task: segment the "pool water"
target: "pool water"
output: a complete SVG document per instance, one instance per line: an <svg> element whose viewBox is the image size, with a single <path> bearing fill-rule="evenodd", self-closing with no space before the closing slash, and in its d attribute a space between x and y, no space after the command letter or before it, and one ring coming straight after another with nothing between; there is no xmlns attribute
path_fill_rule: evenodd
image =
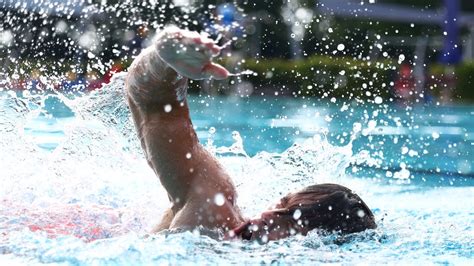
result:
<svg viewBox="0 0 474 266"><path fill-rule="evenodd" d="M246 98L190 96L189 101L194 126L202 143L217 156L233 177L239 193L238 203L245 215L253 217L287 193L309 185L326 182L340 183L355 190L375 213L378 229L344 236L315 231L304 237L297 236L263 245L241 241L229 242L217 240L195 232L167 233L144 237L168 206L167 195L144 160L122 93L123 76L118 76L111 84L94 93L84 95L38 94L4 92L0 94L0 179L0 264L117 265L209 263L214 264L381 264L472 264L474 250L474 106L425 106L409 107L386 103L375 105L347 102L271 97Z"/></svg>

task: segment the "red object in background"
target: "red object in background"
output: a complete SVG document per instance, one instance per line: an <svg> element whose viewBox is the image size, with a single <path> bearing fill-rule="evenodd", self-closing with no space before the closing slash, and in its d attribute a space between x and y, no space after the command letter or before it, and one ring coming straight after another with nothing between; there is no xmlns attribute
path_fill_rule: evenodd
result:
<svg viewBox="0 0 474 266"><path fill-rule="evenodd" d="M402 64L400 67L399 74L397 79L394 84L395 94L400 98L407 100L411 97L416 86L415 79L412 74L412 70L410 66L407 64Z"/></svg>
<svg viewBox="0 0 474 266"><path fill-rule="evenodd" d="M49 238L54 238L64 236L74 236L87 242L117 236L129 232L128 224L122 222L121 218L123 209L115 209L109 206L99 205L91 205L83 206L75 204L52 204L48 207L44 207L20 205L8 200L1 200L0 215L6 219L0 221L0 228L8 228L8 231L0 230L0 241L4 241L9 238L11 233L15 232L21 232L24 228L28 228L32 232L38 232L43 233Z"/></svg>
<svg viewBox="0 0 474 266"><path fill-rule="evenodd" d="M117 63L116 63L100 78L96 78L98 77L93 74L95 73L91 73L92 76L89 76L87 82L87 89L90 91L97 89L100 89L104 84L108 84L111 80L113 75L122 71L123 71L123 68L121 64Z"/></svg>
<svg viewBox="0 0 474 266"><path fill-rule="evenodd" d="M114 64L110 70L106 72L102 79L102 83L108 84L110 81L112 77L115 73L119 73L119 72L123 71L123 68L121 64L117 63L115 64Z"/></svg>
<svg viewBox="0 0 474 266"><path fill-rule="evenodd" d="M19 91L22 90L26 90L26 84L27 82L23 79L19 80L16 80L11 82L6 88Z"/></svg>
<svg viewBox="0 0 474 266"><path fill-rule="evenodd" d="M97 89L100 89L104 84L108 84L111 80L113 75L122 71L123 71L123 68L121 64L117 63L116 63L100 78L99 78L94 74L96 73L89 73L87 79L87 89L90 91Z"/></svg>

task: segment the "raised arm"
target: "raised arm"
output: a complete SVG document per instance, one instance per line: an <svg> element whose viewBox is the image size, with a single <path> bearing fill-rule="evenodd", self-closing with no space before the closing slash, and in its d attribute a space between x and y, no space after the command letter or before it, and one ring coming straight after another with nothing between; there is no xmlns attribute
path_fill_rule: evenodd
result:
<svg viewBox="0 0 474 266"><path fill-rule="evenodd" d="M220 53L221 47L217 46L213 40L194 32L179 29L175 27L168 27L158 35L152 45L143 51L134 61L130 69L127 79L127 90L132 99L140 103L143 108L145 104L168 104L172 102L181 102L185 100L186 92L187 78L199 80L211 78L216 79L224 79L228 77L229 73L225 68L212 62L212 58Z"/></svg>
<svg viewBox="0 0 474 266"><path fill-rule="evenodd" d="M212 41L194 32L185 31L174 28L168 28L159 34L152 46L143 51L135 60L130 68L126 82L128 101L139 137L148 162L160 179L167 192L173 205L171 213L167 213L167 227L181 227L202 225L208 227L230 227L239 222L240 213L235 213L235 190L230 178L214 157L205 150L199 143L191 122L186 97L187 78L200 79L213 77L218 79L227 78L228 72L222 66L212 63L211 59L220 52L221 48ZM224 197L224 204L214 204L215 197ZM207 217L212 217L211 222Z"/></svg>

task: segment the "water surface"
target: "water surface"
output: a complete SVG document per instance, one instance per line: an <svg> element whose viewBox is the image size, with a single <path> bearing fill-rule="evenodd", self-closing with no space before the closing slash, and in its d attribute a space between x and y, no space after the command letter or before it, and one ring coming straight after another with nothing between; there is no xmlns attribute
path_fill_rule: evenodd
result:
<svg viewBox="0 0 474 266"><path fill-rule="evenodd" d="M289 263L307 264L322 263L352 264L411 263L470 264L474 253L473 228L474 124L473 120L474 106L423 106L407 108L390 104L364 105L353 102L324 102L313 99L299 99L270 97L242 98L228 98L192 96L189 100L194 125L201 141L216 154L234 179L239 193L238 202L246 216L255 216L287 193L315 183L332 182L350 187L362 197L375 214L379 228L345 236L314 231L305 237L298 236L264 245L242 241L223 242L191 232L144 237L169 205L166 194L144 159L121 90L122 84L120 76L110 85L95 93L75 97L55 94L21 95L11 92L2 92L0 99L0 167L2 171L0 193L0 263L81 265L94 263L102 265L164 263L168 264L199 263L226 264Z"/></svg>

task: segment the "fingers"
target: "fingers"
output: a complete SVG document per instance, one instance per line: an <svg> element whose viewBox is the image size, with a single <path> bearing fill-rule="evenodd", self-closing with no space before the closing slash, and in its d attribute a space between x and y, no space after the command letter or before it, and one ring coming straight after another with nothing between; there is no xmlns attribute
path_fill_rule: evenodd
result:
<svg viewBox="0 0 474 266"><path fill-rule="evenodd" d="M220 54L221 50L222 49L213 42L212 43L206 44L206 46L211 52L211 56L214 57Z"/></svg>
<svg viewBox="0 0 474 266"><path fill-rule="evenodd" d="M185 45L193 45L197 46L199 50L203 50L204 51L211 56L214 57L218 55L222 49L220 46L218 46L214 40L203 34L201 34L195 31L182 30L174 26L165 29L163 35L159 38L162 41L167 41L174 40Z"/></svg>
<svg viewBox="0 0 474 266"><path fill-rule="evenodd" d="M217 56L220 53L221 49L215 42L215 41L209 38L205 37L198 39L198 43L211 52L210 54L213 56Z"/></svg>
<svg viewBox="0 0 474 266"><path fill-rule="evenodd" d="M212 63L211 59L221 53L222 47L218 46L215 41L202 34L194 31L182 30L175 27L167 27L158 37L156 43L157 50L159 57L180 74L191 79L200 79L213 78L218 80L227 78L230 74L224 67L218 64Z"/></svg>
<svg viewBox="0 0 474 266"><path fill-rule="evenodd" d="M211 57L215 57L216 56L220 53L221 49L215 42L214 40L210 39L205 36L197 35L199 36L195 36L188 38L186 37L181 41L187 45L191 46L195 46L196 51L197 50L202 51L206 54Z"/></svg>
<svg viewBox="0 0 474 266"><path fill-rule="evenodd" d="M203 71L202 70L204 76L218 80L220 80L224 79L228 77L230 73L222 66L218 64L211 62L209 62L204 66Z"/></svg>

